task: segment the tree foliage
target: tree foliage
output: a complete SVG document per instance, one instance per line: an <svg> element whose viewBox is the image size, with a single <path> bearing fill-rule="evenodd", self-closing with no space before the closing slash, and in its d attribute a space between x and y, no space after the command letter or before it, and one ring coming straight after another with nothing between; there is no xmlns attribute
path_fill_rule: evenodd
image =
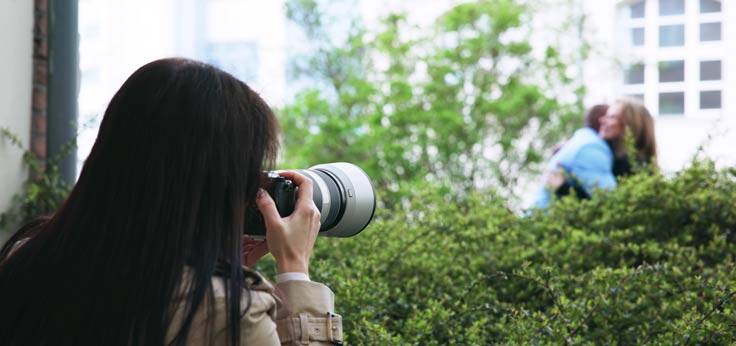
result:
<svg viewBox="0 0 736 346"><path fill-rule="evenodd" d="M346 344L387 345L724 345L736 341L736 263L736 170L717 170L711 162L694 162L692 167L671 177L644 172L624 180L614 192L595 195L591 200L579 201L571 197L557 201L545 212L532 212L521 217L509 208L517 178L529 173L542 158L542 151L567 132L582 114L579 99L567 102L563 93L571 88L579 98L582 92L566 74L569 64L557 48L551 46L538 55L530 44L532 8L513 0L465 2L446 11L429 27L415 27L404 14L388 15L376 31L341 18L345 42L336 42L316 1L291 0L290 15L318 44L312 55L297 61L296 74L306 73L314 85L300 93L281 112L287 166L301 167L321 162L343 160L357 163L373 177L387 207L378 209L373 225L352 239L320 239L313 255L312 278L330 286L337 296L337 311L345 316ZM274 273L272 260L259 263L259 268Z"/></svg>
<svg viewBox="0 0 736 346"><path fill-rule="evenodd" d="M377 28L365 28L358 20L348 21L343 18L341 24L330 29L330 17L321 12L319 2L314 0L294 0L288 2L290 19L301 27L315 48L310 54L295 58L294 76L313 81L313 86L302 91L280 112L286 165L296 167L331 161L347 161L356 163L365 169L381 189L394 193L404 185L412 186L419 181L428 181L445 186L458 194L475 188L498 187L501 192L511 192L520 177L542 159L542 152L575 124L581 113L579 97L569 102L562 101L561 89L575 84L566 74L566 65L556 49L548 46L538 58L529 43L532 16L531 9L518 1L508 0L467 2L453 7L442 14L429 26L414 26L404 14L389 14ZM338 43L331 30L336 31L346 38Z"/></svg>
<svg viewBox="0 0 736 346"><path fill-rule="evenodd" d="M583 202L571 197L553 203L548 212L519 216L505 208L508 201L493 194L476 194L462 201L447 203L445 194L427 187L418 192L408 205L379 211L376 221L358 236L350 239L319 239L310 269L313 279L328 284L337 296L336 310L344 316L348 345L729 345L736 339L736 169L718 170L709 162L702 162L670 178L643 173L625 180L617 190ZM274 271L272 261L261 262L262 270Z"/></svg>

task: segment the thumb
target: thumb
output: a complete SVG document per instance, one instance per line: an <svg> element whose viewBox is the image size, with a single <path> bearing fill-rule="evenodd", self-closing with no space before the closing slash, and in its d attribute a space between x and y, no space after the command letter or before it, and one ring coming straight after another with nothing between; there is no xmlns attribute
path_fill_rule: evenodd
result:
<svg viewBox="0 0 736 346"><path fill-rule="evenodd" d="M265 190L260 189L257 196L256 201L258 208L263 216L265 222L268 230L268 226L277 224L281 222L281 218L275 204L273 200Z"/></svg>

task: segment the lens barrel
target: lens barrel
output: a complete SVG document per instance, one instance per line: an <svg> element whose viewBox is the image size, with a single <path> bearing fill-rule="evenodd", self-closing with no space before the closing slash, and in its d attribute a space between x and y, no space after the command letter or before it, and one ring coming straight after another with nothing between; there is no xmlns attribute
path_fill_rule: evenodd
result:
<svg viewBox="0 0 736 346"><path fill-rule="evenodd" d="M321 215L321 226L319 236L342 237L351 237L361 232L371 221L375 211L376 201L374 189L371 180L365 172L354 164L342 162L317 165L307 169L297 171L313 181L313 200ZM294 199L283 196L297 191L293 190L284 190L286 185L279 181L268 191L273 196L281 215L287 217L293 210L293 205L287 206ZM256 209L256 213L251 212L248 218L246 234L257 235L265 235L265 228L262 217Z"/></svg>

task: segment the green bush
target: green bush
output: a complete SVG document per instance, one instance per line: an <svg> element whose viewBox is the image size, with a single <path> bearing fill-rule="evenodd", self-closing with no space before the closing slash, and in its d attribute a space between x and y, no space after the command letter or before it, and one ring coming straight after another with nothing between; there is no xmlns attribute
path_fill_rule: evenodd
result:
<svg viewBox="0 0 736 346"><path fill-rule="evenodd" d="M736 273L733 268L736 251L736 169L718 170L710 162L699 163L672 177L641 174L623 181L616 191L582 202L570 197L556 202L546 213L538 212L523 216L512 213L493 192L474 194L461 201L447 201L442 189L418 188L415 197L399 208L379 211L373 224L359 236L349 239L320 239L313 258L312 279L327 283L337 295L337 311L344 316L347 344L384 345L488 345L725 345L736 341ZM260 269L271 270L272 263L265 260Z"/></svg>

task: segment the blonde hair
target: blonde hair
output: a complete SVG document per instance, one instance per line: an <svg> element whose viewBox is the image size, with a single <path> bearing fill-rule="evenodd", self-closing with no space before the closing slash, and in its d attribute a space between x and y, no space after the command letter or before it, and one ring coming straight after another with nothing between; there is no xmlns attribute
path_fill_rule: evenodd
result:
<svg viewBox="0 0 736 346"><path fill-rule="evenodd" d="M650 163L655 163L657 154L655 133L654 130L654 122L650 113L642 103L637 100L629 99L620 99L615 102L621 107L620 116L629 134L633 137L635 149L637 150L636 157L643 162Z"/></svg>

